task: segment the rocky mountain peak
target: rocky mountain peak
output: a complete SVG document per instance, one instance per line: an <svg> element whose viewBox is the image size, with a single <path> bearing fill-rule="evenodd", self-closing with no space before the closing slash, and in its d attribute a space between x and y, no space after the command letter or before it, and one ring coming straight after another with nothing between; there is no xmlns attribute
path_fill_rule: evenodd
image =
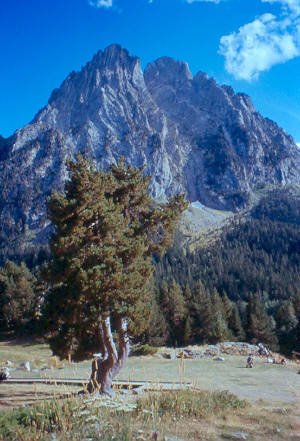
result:
<svg viewBox="0 0 300 441"><path fill-rule="evenodd" d="M126 49L122 48L122 46L118 44L113 44L109 46L103 51L99 50L97 54L95 54L91 62L87 63L87 67L93 65L94 68L100 68L104 67L109 70L109 69L114 70L117 64L122 65L140 60L136 57L132 57Z"/></svg>
<svg viewBox="0 0 300 441"><path fill-rule="evenodd" d="M130 56L127 50L123 49L120 45L110 45L104 52L100 51L85 65L79 73L72 72L62 84L59 89L55 89L51 95L47 106L38 113L33 122L45 123L52 125L53 123L64 133L69 132L73 127L99 119L97 115L99 109L103 108L104 102L114 101L114 94L125 90L129 91L133 88L142 88L144 82L139 58Z"/></svg>
<svg viewBox="0 0 300 441"><path fill-rule="evenodd" d="M122 79L122 74L130 80L134 82L136 73L141 73L140 59L137 57L131 56L128 51L117 44L113 44L106 48L104 52L100 51L94 56L91 62L87 63L86 67L82 70L96 71L101 72L104 77L106 75L108 82L111 77L118 76Z"/></svg>
<svg viewBox="0 0 300 441"><path fill-rule="evenodd" d="M144 73L146 79L155 78L157 82L161 83L172 84L179 84L186 85L193 77L191 72L186 62L177 61L169 57L166 56L148 64Z"/></svg>
<svg viewBox="0 0 300 441"><path fill-rule="evenodd" d="M255 109L250 98L243 94L236 94L230 86L221 86L212 78L201 72L193 77L186 63L163 57L149 64L143 75L139 58L133 57L119 45L111 45L103 51L99 51L79 72L72 72L58 89L54 90L46 106L37 114L32 123L19 130L8 140L0 140L0 168L1 174L0 203L3 247L12 236L16 245L11 252L15 253L27 243L47 243L50 227L46 214L46 200L53 189L62 190L67 177L65 165L66 159L75 155L79 151L90 157L98 168L106 168L120 156L125 156L134 166L145 166L146 172L152 176L151 185L151 196L162 199L183 190L191 202L196 201L213 208L237 210L248 205L256 185L293 183L300 180L300 151L290 136L275 123L262 117Z"/></svg>

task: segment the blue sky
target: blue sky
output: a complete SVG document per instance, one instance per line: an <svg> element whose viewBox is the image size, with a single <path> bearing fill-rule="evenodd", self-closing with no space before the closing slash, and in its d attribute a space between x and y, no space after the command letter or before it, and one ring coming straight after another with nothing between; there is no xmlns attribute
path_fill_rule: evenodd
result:
<svg viewBox="0 0 300 441"><path fill-rule="evenodd" d="M14 131L30 122L38 111L45 106L53 89L59 86L71 71L78 71L99 51L116 42L141 59L143 69L150 62L166 55L178 60L187 62L193 74L202 71L215 78L218 83L231 85L235 91L247 93L251 98L256 108L262 115L275 121L300 143L300 0L0 0L0 134L8 138Z"/></svg>

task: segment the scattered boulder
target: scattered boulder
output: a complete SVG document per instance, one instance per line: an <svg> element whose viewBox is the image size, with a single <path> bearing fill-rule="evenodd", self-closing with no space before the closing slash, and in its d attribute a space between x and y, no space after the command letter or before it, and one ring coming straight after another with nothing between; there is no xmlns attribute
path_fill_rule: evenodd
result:
<svg viewBox="0 0 300 441"><path fill-rule="evenodd" d="M9 376L9 372L7 368L2 368L0 371L0 382L5 380L9 378L10 374Z"/></svg>
<svg viewBox="0 0 300 441"><path fill-rule="evenodd" d="M216 349L212 347L210 348L209 349L205 351L204 355L207 357L213 357L218 355L218 350L216 350Z"/></svg>
<svg viewBox="0 0 300 441"><path fill-rule="evenodd" d="M165 353L161 353L160 356L161 358L168 359L174 359L176 358L176 354L174 354L170 352L163 352Z"/></svg>
<svg viewBox="0 0 300 441"><path fill-rule="evenodd" d="M214 358L213 361L225 361L225 358L221 356L218 356Z"/></svg>
<svg viewBox="0 0 300 441"><path fill-rule="evenodd" d="M50 370L50 368L48 364L43 364L41 370Z"/></svg>
<svg viewBox="0 0 300 441"><path fill-rule="evenodd" d="M174 437L164 437L164 440L167 441L184 441L183 439L179 438L176 436Z"/></svg>
<svg viewBox="0 0 300 441"><path fill-rule="evenodd" d="M231 432L227 438L232 439L241 439L243 440L248 439L248 435L246 433L242 432L233 432L232 434Z"/></svg>
<svg viewBox="0 0 300 441"><path fill-rule="evenodd" d="M214 357L235 356L243 356L247 357L249 353L253 354L255 356L266 356L268 349L261 344L255 345L250 343L242 342L223 342L213 345L200 345L190 346L183 348L165 348L161 351L157 351L157 356L161 358L173 359L177 358L181 358L183 356L187 359L195 359L210 358L214 359ZM266 358L271 358L270 355ZM222 360L215 360L218 361L224 361Z"/></svg>
<svg viewBox="0 0 300 441"><path fill-rule="evenodd" d="M25 362L20 364L17 369L17 370L21 370L29 372L31 371L31 366L29 361L25 361Z"/></svg>
<svg viewBox="0 0 300 441"><path fill-rule="evenodd" d="M192 359L196 358L195 357L195 352L189 349L186 349L182 350L178 355L177 353L177 358L183 358L181 357Z"/></svg>
<svg viewBox="0 0 300 441"><path fill-rule="evenodd" d="M265 346L261 343L258 343L258 355L263 356L267 356L267 357L271 356L270 350Z"/></svg>

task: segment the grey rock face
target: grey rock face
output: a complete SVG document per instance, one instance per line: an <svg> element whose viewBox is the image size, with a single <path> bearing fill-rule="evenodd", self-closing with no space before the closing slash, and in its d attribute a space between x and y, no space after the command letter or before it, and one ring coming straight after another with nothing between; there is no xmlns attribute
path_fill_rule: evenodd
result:
<svg viewBox="0 0 300 441"><path fill-rule="evenodd" d="M215 80L200 72L193 78L186 64L165 57L150 64L145 71L145 82L155 102L176 125L181 143L190 147L183 170L185 187L191 200L197 200L218 208L235 208L248 201L246 197L256 184L264 182L279 184L297 181L299 177L299 150L292 139L272 121L263 118L255 109L249 97L243 94L235 94L231 87L218 85Z"/></svg>
<svg viewBox="0 0 300 441"><path fill-rule="evenodd" d="M6 247L9 242L12 253L22 255L28 245L46 244L49 236L50 227L46 214L46 200L53 189L63 190L64 182L67 178L65 162L79 151L90 157L99 168L106 168L123 154L134 166L145 166L146 172L152 176L151 191L153 197L163 198L183 190L190 201L198 201L213 208L228 209L238 209L246 205L255 185L262 183L281 184L300 181L300 152L292 138L274 123L256 112L248 96L234 93L233 88L221 86L201 72L193 77L186 63L178 62L166 57L149 64L143 74L139 60L116 44L99 53L79 73L72 72L59 88L53 91L47 105L39 112L31 123L18 131L8 140L0 139L0 162L1 182L0 186L1 246Z"/></svg>

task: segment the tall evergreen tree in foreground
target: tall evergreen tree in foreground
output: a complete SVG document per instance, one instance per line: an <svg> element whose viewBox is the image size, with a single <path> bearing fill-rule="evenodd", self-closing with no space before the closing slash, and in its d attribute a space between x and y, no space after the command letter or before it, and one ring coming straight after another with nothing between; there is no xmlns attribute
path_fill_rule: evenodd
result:
<svg viewBox="0 0 300 441"><path fill-rule="evenodd" d="M93 363L92 375L89 390L96 388L105 393L109 393L113 379L125 363L130 351L130 337L141 334L146 328L150 312L151 295L147 285L153 272L152 259L153 253L161 254L171 245L175 223L186 206L183 195L176 196L163 205L156 206L149 195L149 177L143 177L143 170L127 165L123 158L108 171L96 171L88 161L78 154L77 161L68 163L70 179L65 186L65 194L53 193L48 205L49 216L54 227L54 233L51 240L52 259L46 275L49 285L49 289L44 302L43 315L50 332L50 346L54 353L62 358L72 357L75 362L92 358L94 353L101 354Z"/></svg>

